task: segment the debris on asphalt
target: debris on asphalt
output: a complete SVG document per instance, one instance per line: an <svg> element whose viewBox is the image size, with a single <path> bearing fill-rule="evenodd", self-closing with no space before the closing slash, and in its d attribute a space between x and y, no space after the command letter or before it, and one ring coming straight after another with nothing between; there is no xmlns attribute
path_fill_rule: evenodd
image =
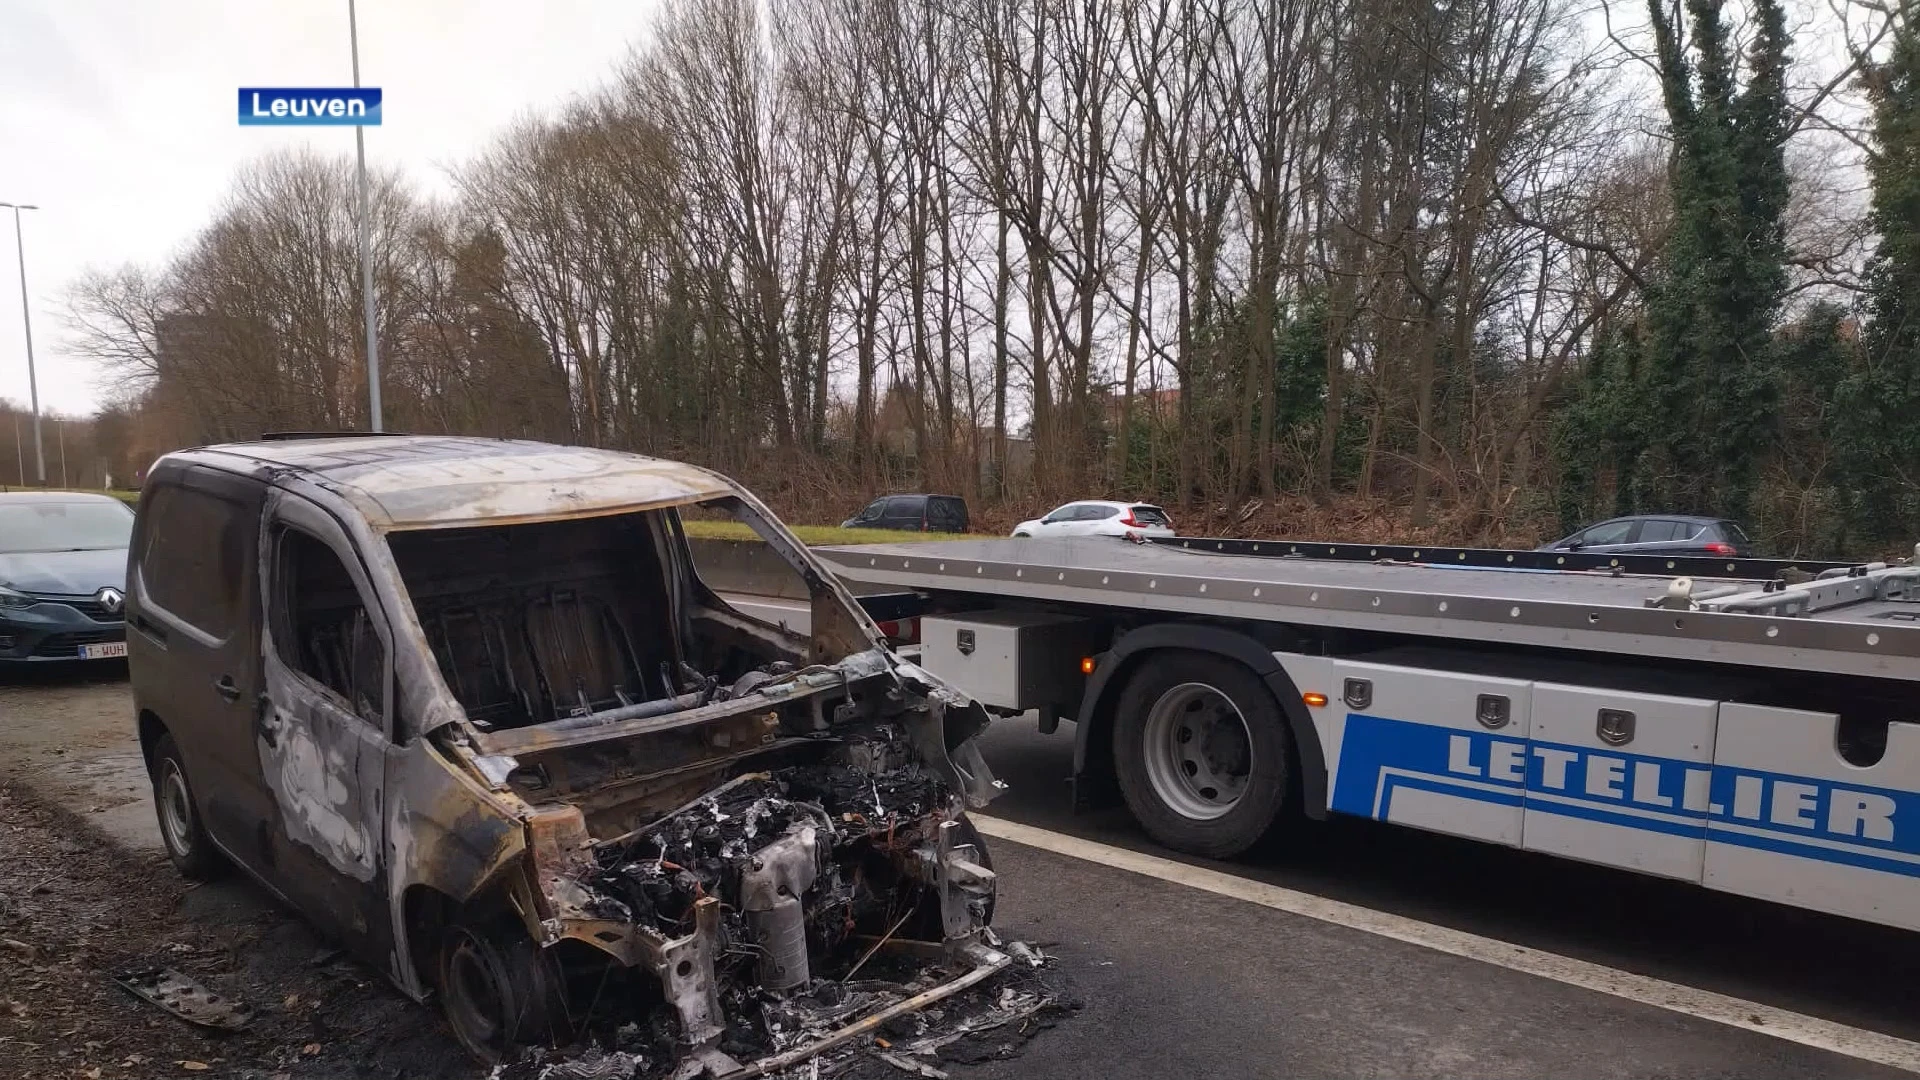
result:
<svg viewBox="0 0 1920 1080"><path fill-rule="evenodd" d="M983 935L993 950L1025 958L1000 967L992 976L932 1004L899 1012L851 1039L836 1036L861 1025L860 1018L886 1013L952 980L952 963L883 952L864 978L845 982L818 978L801 991L777 994L756 988L731 989L726 998L731 1021L720 1048L731 1057L756 1059L757 1064L733 1072L691 1073L675 1063L673 1032L656 1021L651 1029L631 1021L612 1028L604 1023L588 1034L583 1047L531 1050L515 1062L494 1068L489 1080L651 1080L686 1075L738 1080L759 1076L776 1080L899 1080L904 1075L930 1080L950 1076L948 1066L1017 1058L1028 1040L1081 1007L1050 957L1036 949L1000 943L990 930ZM825 1042L831 1044L805 1057L795 1057Z"/></svg>
<svg viewBox="0 0 1920 1080"><path fill-rule="evenodd" d="M1041 967L1047 963L1047 958L1035 948L1027 943L1015 941L1007 944L1004 949L1014 960L1032 967Z"/></svg>
<svg viewBox="0 0 1920 1080"><path fill-rule="evenodd" d="M244 1003L230 1000L209 990L195 980L177 971L155 967L128 972L115 977L115 982L129 992L190 1023L218 1030L237 1031L253 1020L253 1009Z"/></svg>
<svg viewBox="0 0 1920 1080"><path fill-rule="evenodd" d="M531 1051L518 1063L493 1067L488 1080L628 1080L649 1075L653 1064L648 1057L640 1054L589 1047L584 1050L556 1054L538 1047Z"/></svg>
<svg viewBox="0 0 1920 1080"><path fill-rule="evenodd" d="M878 1051L874 1056L879 1060L910 1075L921 1077L925 1080L949 1080L949 1074L930 1065L914 1061L889 1051Z"/></svg>

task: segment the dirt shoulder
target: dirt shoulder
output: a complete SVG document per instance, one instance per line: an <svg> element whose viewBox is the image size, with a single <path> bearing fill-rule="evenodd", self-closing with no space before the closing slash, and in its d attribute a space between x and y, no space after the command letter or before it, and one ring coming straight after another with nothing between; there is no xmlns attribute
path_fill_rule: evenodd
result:
<svg viewBox="0 0 1920 1080"><path fill-rule="evenodd" d="M181 879L162 855L130 851L15 781L0 786L0 987L0 1076L67 1078L209 1076L261 1078L472 1077L479 1073L441 1031L436 1013L405 1000L372 972L345 960L255 887L237 878L196 886ZM171 968L254 1010L254 1020L240 1033L220 1034L194 1027L133 996L114 982L114 975L147 967Z"/></svg>
<svg viewBox="0 0 1920 1080"><path fill-rule="evenodd" d="M437 1012L407 1001L376 973L345 959L253 883L237 875L198 887L181 878L162 853L122 668L25 672L0 687L0 1077L71 1078L226 1076L255 1078L474 1077L481 1074L442 1030ZM135 997L114 982L114 975L150 967L171 968L254 1010L254 1020L240 1033L220 1034L196 1028Z"/></svg>

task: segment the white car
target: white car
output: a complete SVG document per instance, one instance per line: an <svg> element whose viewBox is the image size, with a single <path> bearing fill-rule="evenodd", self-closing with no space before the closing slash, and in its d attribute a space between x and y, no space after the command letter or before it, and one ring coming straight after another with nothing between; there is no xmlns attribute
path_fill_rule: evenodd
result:
<svg viewBox="0 0 1920 1080"><path fill-rule="evenodd" d="M1122 502L1085 500L1063 505L1041 518L1022 522L1012 531L1012 537L1124 536L1130 533L1144 537L1176 535L1173 524L1164 510L1154 505Z"/></svg>

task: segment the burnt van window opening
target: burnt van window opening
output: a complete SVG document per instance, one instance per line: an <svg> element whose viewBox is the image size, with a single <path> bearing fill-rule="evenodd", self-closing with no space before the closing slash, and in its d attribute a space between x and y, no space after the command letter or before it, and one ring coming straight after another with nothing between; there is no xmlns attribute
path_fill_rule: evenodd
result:
<svg viewBox="0 0 1920 1080"><path fill-rule="evenodd" d="M277 538L276 587L271 594L273 606L271 616L277 650L283 663L337 695L357 716L384 731L386 650L368 615L367 605L338 555L318 539L296 529L284 529Z"/></svg>

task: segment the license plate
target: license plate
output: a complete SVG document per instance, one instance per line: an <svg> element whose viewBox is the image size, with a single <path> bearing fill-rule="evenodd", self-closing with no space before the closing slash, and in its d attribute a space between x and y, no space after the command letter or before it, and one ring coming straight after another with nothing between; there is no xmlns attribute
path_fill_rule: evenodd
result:
<svg viewBox="0 0 1920 1080"><path fill-rule="evenodd" d="M126 657L128 648L124 642L107 643L83 645L78 648L81 659L100 659Z"/></svg>

